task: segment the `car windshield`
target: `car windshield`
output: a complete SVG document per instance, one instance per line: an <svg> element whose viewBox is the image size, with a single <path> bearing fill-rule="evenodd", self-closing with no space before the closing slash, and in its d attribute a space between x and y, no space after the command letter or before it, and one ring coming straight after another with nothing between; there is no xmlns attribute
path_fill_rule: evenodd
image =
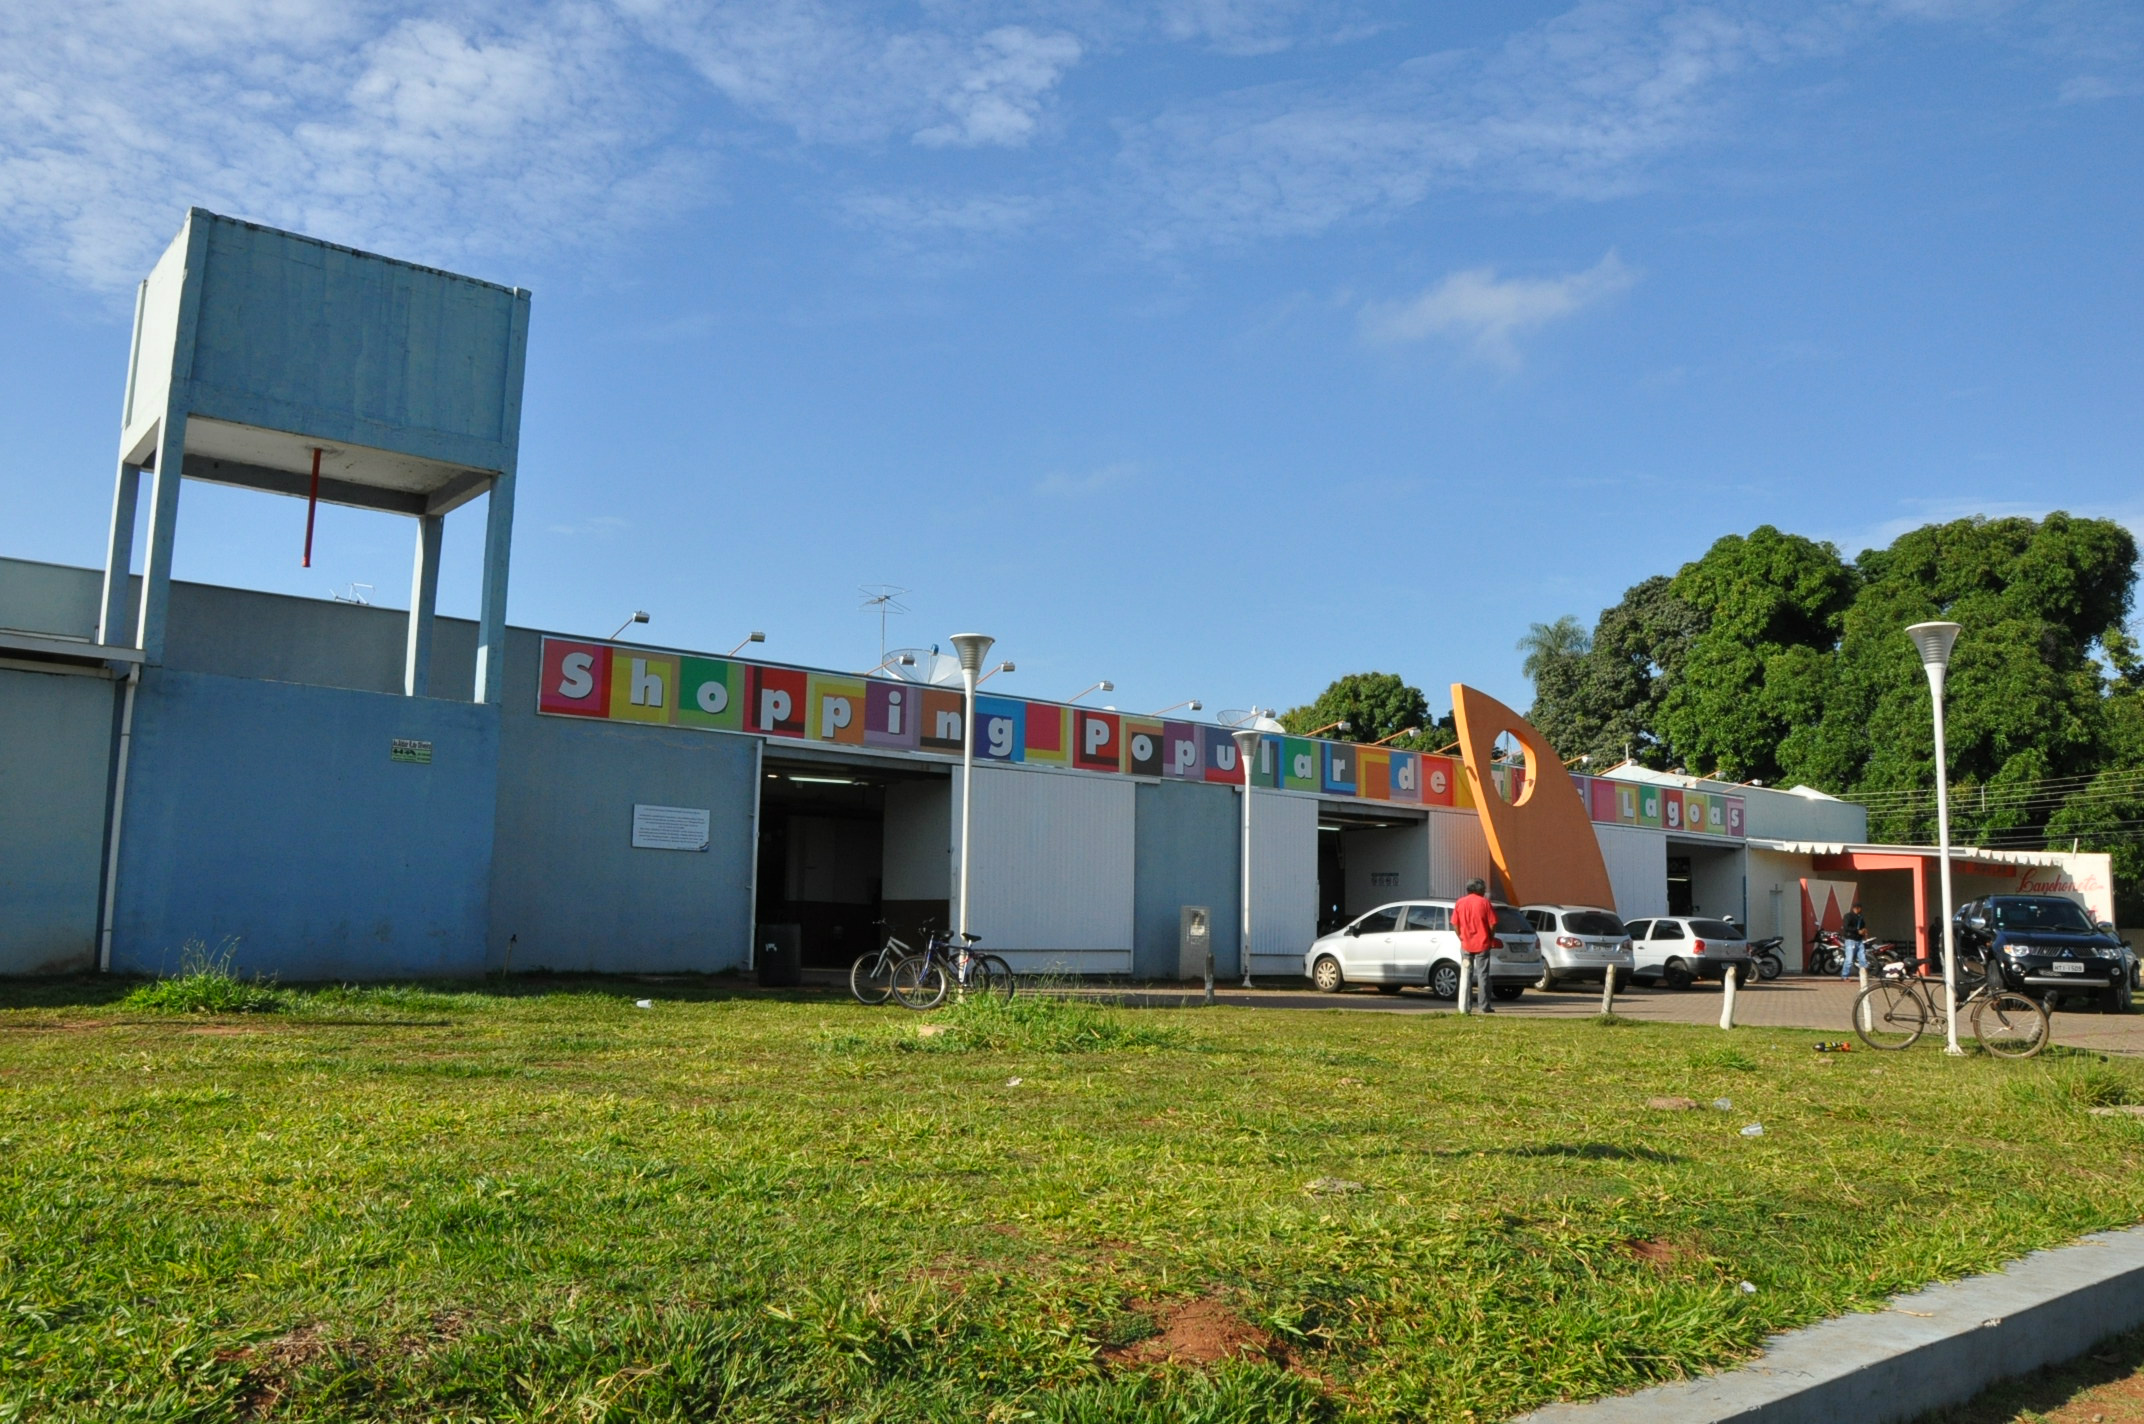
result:
<svg viewBox="0 0 2144 1424"><path fill-rule="evenodd" d="M1743 935L1740 929L1724 921L1711 919L1694 919L1688 922L1692 932L1700 938L1742 939Z"/></svg>
<svg viewBox="0 0 2144 1424"><path fill-rule="evenodd" d="M1621 938L1624 933L1623 924L1613 915L1598 911L1567 912L1563 917L1564 928L1568 933L1584 936Z"/></svg>
<svg viewBox="0 0 2144 1424"><path fill-rule="evenodd" d="M2066 932L2090 933L2096 928L2082 909L2073 901L2054 897L2001 898L1992 902L1995 922L2001 928L2011 930L2042 930Z"/></svg>
<svg viewBox="0 0 2144 1424"><path fill-rule="evenodd" d="M1495 929L1498 935L1531 936L1536 933L1534 927L1521 912L1514 908L1506 906L1498 906Z"/></svg>

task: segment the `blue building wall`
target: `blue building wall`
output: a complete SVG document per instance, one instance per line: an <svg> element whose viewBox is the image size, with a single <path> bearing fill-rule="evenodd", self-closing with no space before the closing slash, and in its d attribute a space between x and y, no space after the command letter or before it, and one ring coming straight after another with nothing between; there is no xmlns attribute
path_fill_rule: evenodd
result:
<svg viewBox="0 0 2144 1424"><path fill-rule="evenodd" d="M235 938L237 968L294 980L473 974L482 972L497 793L498 708L152 667L142 675L124 817L112 968L122 972L175 971L188 940L214 947ZM389 745L397 738L432 742L429 765L393 763Z"/></svg>
<svg viewBox="0 0 2144 1424"><path fill-rule="evenodd" d="M1228 786L1166 781L1138 786L1135 807L1134 927L1133 975L1142 978L1173 978L1177 974L1181 905L1205 905L1211 910L1217 976L1240 975L1239 858L1240 800Z"/></svg>
<svg viewBox="0 0 2144 1424"><path fill-rule="evenodd" d="M94 968L104 846L106 793L113 728L114 683L106 677L0 669L0 974L58 973Z"/></svg>
<svg viewBox="0 0 2144 1424"><path fill-rule="evenodd" d="M509 633L490 935L492 965L503 963L510 937L515 968L647 972L711 971L745 964L751 933L759 770L758 740L744 736L542 717L535 712L540 636L514 629ZM705 853L635 849L629 841L635 803L709 809L711 842Z"/></svg>

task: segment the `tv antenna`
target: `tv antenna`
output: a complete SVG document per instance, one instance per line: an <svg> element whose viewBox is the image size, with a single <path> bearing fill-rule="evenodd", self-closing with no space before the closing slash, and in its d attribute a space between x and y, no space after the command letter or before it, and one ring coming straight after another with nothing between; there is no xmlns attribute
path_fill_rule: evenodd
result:
<svg viewBox="0 0 2144 1424"><path fill-rule="evenodd" d="M880 660L881 666L887 661L887 620L890 615L905 614L911 610L898 600L912 591L910 589L886 584L860 586L860 591L864 596L861 608L877 610L881 623Z"/></svg>

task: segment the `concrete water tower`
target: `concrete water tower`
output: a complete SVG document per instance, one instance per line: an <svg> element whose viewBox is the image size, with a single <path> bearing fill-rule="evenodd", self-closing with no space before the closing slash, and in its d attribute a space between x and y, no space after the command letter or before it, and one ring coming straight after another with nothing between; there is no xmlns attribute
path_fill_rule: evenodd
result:
<svg viewBox="0 0 2144 1424"><path fill-rule="evenodd" d="M195 207L138 292L98 640L154 667L163 661L172 559L182 477L409 516L418 521L403 691L425 696L444 515L480 495L489 494L474 687L478 703L500 700L513 496L529 305L528 293L220 216ZM137 508L145 472L151 489L139 607L127 607Z"/></svg>

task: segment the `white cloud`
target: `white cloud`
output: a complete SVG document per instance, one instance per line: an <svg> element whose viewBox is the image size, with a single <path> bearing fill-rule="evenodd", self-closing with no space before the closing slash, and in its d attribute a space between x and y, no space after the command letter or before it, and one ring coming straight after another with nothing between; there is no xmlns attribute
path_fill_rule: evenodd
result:
<svg viewBox="0 0 2144 1424"><path fill-rule="evenodd" d="M1750 67L1816 51L1836 41L1840 26L1828 17L1797 24L1737 13L1737 7L1593 2L1519 32L1495 48L1424 55L1384 70L1316 84L1271 85L1171 107L1128 132L1124 160L1163 212L1147 236L1153 246L1314 233L1347 219L1412 207L1438 191L1462 187L1507 189L1583 198L1623 193L1642 180L1647 162L1716 130L1731 81Z"/></svg>
<svg viewBox="0 0 2144 1424"><path fill-rule="evenodd" d="M454 18L406 18L328 0L226 0L196 5L16 0L0 22L0 227L32 262L92 288L129 285L170 238L189 203L443 264L584 241L591 222L626 223L698 175L691 157L665 145L671 108L657 86L631 82L624 35L603 8L576 0L457 13Z"/></svg>
<svg viewBox="0 0 2144 1424"><path fill-rule="evenodd" d="M1033 486L1033 492L1038 496L1057 499L1082 499L1097 496L1121 484L1135 475L1139 467L1131 462L1119 462L1103 466L1084 474L1052 473Z"/></svg>
<svg viewBox="0 0 2144 1424"><path fill-rule="evenodd" d="M1019 25L995 29L980 38L969 65L943 86L936 100L949 114L948 120L916 131L914 141L927 146L1023 146L1035 131L1040 104L1064 71L1077 62L1083 53L1079 42L1067 34L1039 35Z"/></svg>
<svg viewBox="0 0 2144 1424"><path fill-rule="evenodd" d="M1464 340L1476 357L1511 370L1521 364L1519 337L1579 312L1629 288L1638 277L1612 250L1590 269L1555 278L1501 277L1492 266L1454 272L1421 294L1404 302L1367 306L1362 314L1362 331L1369 340L1392 343L1416 342L1437 334Z"/></svg>
<svg viewBox="0 0 2144 1424"><path fill-rule="evenodd" d="M875 23L869 10L859 13L817 0L744 0L740 3L707 5L684 0L617 0L648 40L681 56L709 84L746 112L787 126L807 142L875 142L898 134L930 146L1024 146L1037 130L1050 91L1084 51L1069 32L1040 33L1018 24L971 34L950 28L891 29Z"/></svg>

